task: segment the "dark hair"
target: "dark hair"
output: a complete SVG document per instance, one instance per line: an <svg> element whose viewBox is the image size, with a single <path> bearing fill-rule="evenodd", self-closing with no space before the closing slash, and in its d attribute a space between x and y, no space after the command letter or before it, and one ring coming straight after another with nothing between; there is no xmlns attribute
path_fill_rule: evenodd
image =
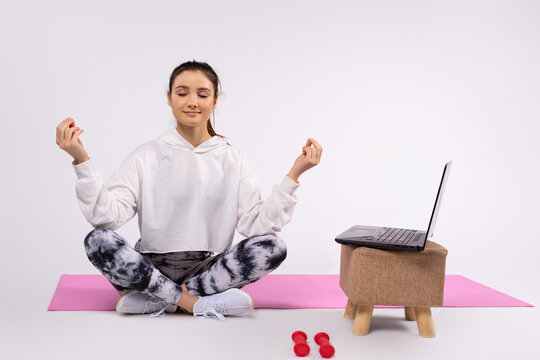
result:
<svg viewBox="0 0 540 360"><path fill-rule="evenodd" d="M221 85L218 77L216 73L210 65L205 62L200 62L195 60L191 60L183 63L174 69L170 77L169 84L169 96L172 96L172 86L176 77L184 71L199 71L203 72L208 79L213 85L214 89L214 99L216 99L221 93L217 87ZM207 121L207 130L211 136L218 135L216 136L225 137L218 134L217 135L212 126L209 118ZM214 120L215 122L215 115L213 110Z"/></svg>

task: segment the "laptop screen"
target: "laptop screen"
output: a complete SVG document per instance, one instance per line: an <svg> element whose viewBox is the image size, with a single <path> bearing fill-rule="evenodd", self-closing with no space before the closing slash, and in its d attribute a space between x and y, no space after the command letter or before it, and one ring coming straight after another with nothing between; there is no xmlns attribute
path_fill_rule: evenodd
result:
<svg viewBox="0 0 540 360"><path fill-rule="evenodd" d="M441 181L437 195L435 203L431 217L427 232L426 240L430 240L433 235L434 230L443 195L452 165L452 160L445 165Z"/></svg>

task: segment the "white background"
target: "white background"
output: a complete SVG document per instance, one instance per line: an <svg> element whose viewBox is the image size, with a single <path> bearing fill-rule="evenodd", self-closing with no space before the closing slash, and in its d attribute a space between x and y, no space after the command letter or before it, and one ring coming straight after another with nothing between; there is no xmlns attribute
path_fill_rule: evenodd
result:
<svg viewBox="0 0 540 360"><path fill-rule="evenodd" d="M245 154L260 178L264 199L288 172L309 136L324 147L321 163L301 176L293 219L280 234L288 245L288 258L275 273L339 274L340 247L333 238L354 224L378 225L426 229L445 161L454 162L433 240L448 248L446 274L460 274L536 305L540 297L538 277L540 268L538 227L540 130L540 2L534 1L280 1L2 1L0 5L0 71L2 171L1 201L2 223L1 279L4 292L25 299L39 298L40 311L46 308L61 273L98 273L85 256L82 239L92 229L78 208L72 158L55 144L56 126L69 116L84 130L82 142L106 180L130 151L176 124L165 98L171 71L182 62L194 59L208 62L220 77L223 93L218 102L215 128ZM139 236L136 217L118 230L133 245Z"/></svg>

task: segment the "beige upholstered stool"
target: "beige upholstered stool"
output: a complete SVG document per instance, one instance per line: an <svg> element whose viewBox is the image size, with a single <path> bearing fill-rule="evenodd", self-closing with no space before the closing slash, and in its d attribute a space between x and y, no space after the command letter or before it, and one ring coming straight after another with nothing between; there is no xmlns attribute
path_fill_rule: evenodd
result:
<svg viewBox="0 0 540 360"><path fill-rule="evenodd" d="M340 286L347 296L348 301L344 316L348 319L354 319L353 335L366 335L369 330L374 305L404 306L406 320L417 320L419 334L424 337L435 337L435 333L430 308L443 306L445 271L447 249L436 243L428 240L424 250L420 252L394 251L377 249L360 246L341 245Z"/></svg>

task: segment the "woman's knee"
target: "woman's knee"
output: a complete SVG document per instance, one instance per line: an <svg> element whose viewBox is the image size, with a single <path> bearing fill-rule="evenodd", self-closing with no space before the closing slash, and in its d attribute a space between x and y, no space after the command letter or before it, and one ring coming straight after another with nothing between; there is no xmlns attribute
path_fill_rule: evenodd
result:
<svg viewBox="0 0 540 360"><path fill-rule="evenodd" d="M287 246L285 241L276 235L275 235L274 239L275 249L274 264L276 269L286 258L287 256Z"/></svg>
<svg viewBox="0 0 540 360"><path fill-rule="evenodd" d="M141 255L130 247L122 236L112 230L103 228L96 228L87 235L84 240L84 244L87 256L91 263L105 275L110 282L121 288L128 289L135 289L141 291L147 288L155 269L152 264Z"/></svg>
<svg viewBox="0 0 540 360"><path fill-rule="evenodd" d="M103 228L95 228L87 234L84 240L84 245L86 253L89 255L96 252L113 252L126 244L125 240L121 236L115 232L109 229Z"/></svg>
<svg viewBox="0 0 540 360"><path fill-rule="evenodd" d="M268 251L267 260L267 264L268 268L275 269L286 259L287 255L287 246L285 241L275 234L266 234L268 235L259 236L255 244L260 248L262 248Z"/></svg>
<svg viewBox="0 0 540 360"><path fill-rule="evenodd" d="M273 241L275 245L276 252L282 254L283 256L283 258L284 260L287 254L287 245L285 241L276 235L274 235L273 240Z"/></svg>

